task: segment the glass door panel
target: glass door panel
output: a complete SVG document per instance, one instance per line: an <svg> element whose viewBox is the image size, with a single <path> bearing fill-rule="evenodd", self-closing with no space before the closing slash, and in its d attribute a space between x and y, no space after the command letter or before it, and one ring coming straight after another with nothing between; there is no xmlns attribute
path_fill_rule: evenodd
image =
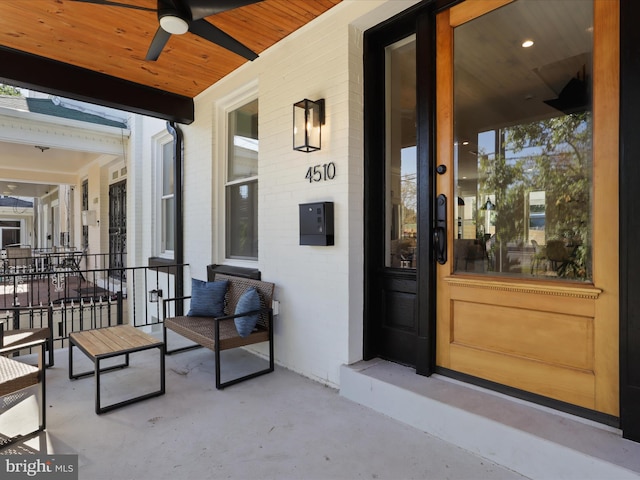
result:
<svg viewBox="0 0 640 480"><path fill-rule="evenodd" d="M592 280L591 242L592 234L592 114L593 2L581 0L519 0L454 28L454 152L457 230L454 243L454 272L588 282Z"/></svg>
<svg viewBox="0 0 640 480"><path fill-rule="evenodd" d="M386 132L387 146L385 168L386 197L385 214L386 222L385 246L386 256L385 265L392 268L415 269L417 256L416 238L417 232L417 189L416 124L416 45L415 34L387 47L386 53L387 96L386 100L387 124Z"/></svg>

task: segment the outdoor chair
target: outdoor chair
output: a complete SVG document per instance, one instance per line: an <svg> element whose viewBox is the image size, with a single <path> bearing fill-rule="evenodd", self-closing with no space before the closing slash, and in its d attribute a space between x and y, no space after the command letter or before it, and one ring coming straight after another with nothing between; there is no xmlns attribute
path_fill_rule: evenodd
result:
<svg viewBox="0 0 640 480"><path fill-rule="evenodd" d="M45 397L46 393L45 370L45 349L49 335L49 328L43 328L41 332L29 331L21 335L16 332L5 337L0 328L0 396L2 400L0 404L0 412L4 413L19 405L33 394L26 389L35 386L39 386L37 395L38 401L38 427L26 433L10 434L0 432L0 449L3 449L16 442L30 438L46 428L46 422ZM38 348L38 358L37 365L32 365L10 358L9 355L26 348ZM6 339L10 343L4 343Z"/></svg>
<svg viewBox="0 0 640 480"><path fill-rule="evenodd" d="M215 272L215 281L227 282L226 287L217 291L218 303L222 309L217 316L199 311L210 308L211 300L203 298L211 294L204 281L194 280L191 296L163 299L163 334L167 355L204 346L215 353L215 380L217 389L222 389L233 384L274 371L273 320L273 311L272 304L275 284L268 282ZM269 357L268 366L257 371L223 382L221 378L221 351L238 348L268 341ZM167 339L167 330L171 330L196 344L169 350ZM191 299L191 309L188 315L170 316L168 307L186 299ZM235 319L244 319L255 316L257 322L245 332L236 324ZM247 295L255 295L255 303L245 302ZM195 289L199 285L198 290L202 289L202 293L197 293ZM198 303L198 314L193 308Z"/></svg>
<svg viewBox="0 0 640 480"><path fill-rule="evenodd" d="M562 265L569 259L569 251L568 251L564 241L559 239L554 240L548 240L546 247L546 256L550 263L553 270L557 272Z"/></svg>
<svg viewBox="0 0 640 480"><path fill-rule="evenodd" d="M536 240L531 240L531 243L534 249L534 253L531 259L531 274L533 275L537 273L540 268L541 264L546 266L547 257L546 256L546 250L545 246L541 246Z"/></svg>

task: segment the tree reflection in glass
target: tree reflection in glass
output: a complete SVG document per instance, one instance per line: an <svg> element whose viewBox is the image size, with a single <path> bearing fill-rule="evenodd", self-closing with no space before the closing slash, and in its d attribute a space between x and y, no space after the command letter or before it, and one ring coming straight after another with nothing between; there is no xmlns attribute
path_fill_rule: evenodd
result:
<svg viewBox="0 0 640 480"><path fill-rule="evenodd" d="M510 127L495 132L499 149L498 153L480 151L478 157L478 199L493 199L493 210L485 209L486 202L481 205L478 216L478 238L484 241L487 254L487 271L506 273L542 275L584 280L591 279L591 268L588 252L590 241L591 181L591 112L581 112Z"/></svg>

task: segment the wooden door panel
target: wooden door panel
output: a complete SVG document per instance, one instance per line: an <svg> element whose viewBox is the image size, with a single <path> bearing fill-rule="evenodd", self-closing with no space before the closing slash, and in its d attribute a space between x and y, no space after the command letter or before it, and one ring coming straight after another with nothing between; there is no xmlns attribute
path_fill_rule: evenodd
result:
<svg viewBox="0 0 640 480"><path fill-rule="evenodd" d="M593 318L500 306L489 304L474 303L454 300L452 304L452 334L451 343L457 345L545 363L560 368L578 369L593 372L594 365L593 352Z"/></svg>
<svg viewBox="0 0 640 480"><path fill-rule="evenodd" d="M448 286L448 321L440 324L442 329L447 329L448 335L439 335L441 349L448 353L437 358L450 369L590 409L595 409L596 362L595 357L595 305L601 291L595 288L536 284L515 284L498 280L492 281L450 277L445 282Z"/></svg>
<svg viewBox="0 0 640 480"><path fill-rule="evenodd" d="M456 345L451 345L451 369L501 384L509 386L590 409L595 409L595 377L593 373L585 370L572 369L528 359Z"/></svg>
<svg viewBox="0 0 640 480"><path fill-rule="evenodd" d="M455 274L452 261L437 267L437 319L436 362L439 367L614 416L619 415L618 308L617 186L618 162L618 31L618 1L594 0L593 81L592 113L593 117L593 169L592 248L593 274L591 282L560 282L552 280L478 275L474 272ZM509 1L468 0L437 16L437 148L438 162L454 172L454 156L453 61L453 33L454 27ZM436 193L456 198L454 177L447 174L436 177ZM449 231L449 256L453 259L451 247L457 231ZM449 225L457 224L450 211Z"/></svg>
<svg viewBox="0 0 640 480"><path fill-rule="evenodd" d="M513 1L514 0L468 0L462 4L450 8L450 25L455 27L495 9L505 5Z"/></svg>

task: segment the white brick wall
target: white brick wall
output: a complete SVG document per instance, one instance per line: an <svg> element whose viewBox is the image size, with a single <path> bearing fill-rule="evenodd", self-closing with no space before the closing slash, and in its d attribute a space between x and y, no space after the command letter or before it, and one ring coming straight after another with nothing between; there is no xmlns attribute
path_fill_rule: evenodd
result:
<svg viewBox="0 0 640 480"><path fill-rule="evenodd" d="M416 1L345 0L326 14L307 25L208 89L196 99L194 124L183 127L185 136L185 261L190 263L193 277L205 278L207 263L248 263L224 261L222 248L224 159L219 144L225 137L218 135L216 109L222 99L257 81L259 100L259 267L264 279L276 283L276 297L280 302L280 314L276 324L275 351L278 364L336 387L339 383L340 365L360 360L362 354L363 248L362 31L411 5ZM322 151L307 154L292 150L292 104L304 98L326 100L326 123L322 132ZM331 200L335 205L335 245L326 247L299 246L298 204ZM335 162L335 179L311 184L304 178L308 167Z"/></svg>

